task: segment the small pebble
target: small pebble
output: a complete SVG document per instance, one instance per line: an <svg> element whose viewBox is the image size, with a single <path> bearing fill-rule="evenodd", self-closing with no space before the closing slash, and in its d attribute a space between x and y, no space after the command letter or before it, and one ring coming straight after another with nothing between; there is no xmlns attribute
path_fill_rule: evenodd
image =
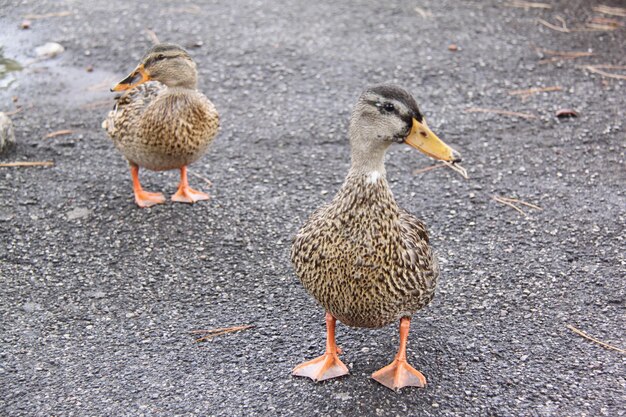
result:
<svg viewBox="0 0 626 417"><path fill-rule="evenodd" d="M73 220L85 218L91 214L91 210L86 208L82 208L78 207L66 213L66 216L67 220Z"/></svg>
<svg viewBox="0 0 626 417"><path fill-rule="evenodd" d="M65 48L58 43L53 42L49 42L41 46L35 48L35 53L37 57L46 59L53 58L59 55L64 52Z"/></svg>

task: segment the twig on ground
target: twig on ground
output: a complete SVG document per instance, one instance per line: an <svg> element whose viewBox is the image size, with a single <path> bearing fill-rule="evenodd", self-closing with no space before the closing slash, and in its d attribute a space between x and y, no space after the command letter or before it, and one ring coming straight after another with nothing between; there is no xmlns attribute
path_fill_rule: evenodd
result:
<svg viewBox="0 0 626 417"><path fill-rule="evenodd" d="M207 178L201 175L194 172L189 172L188 170L189 174L190 174L205 181L206 184L210 187L213 185L211 181Z"/></svg>
<svg viewBox="0 0 626 417"><path fill-rule="evenodd" d="M543 25L553 30L565 33L569 33L571 31L567 26L564 20L559 16L554 17L561 22L562 26L560 27L546 21L540 18L537 19L538 22Z"/></svg>
<svg viewBox="0 0 626 417"><path fill-rule="evenodd" d="M196 343L204 341L208 341L214 337L233 332L235 332L249 329L255 327L252 325L243 325L241 326L237 326L225 328L212 329L208 330L194 330L190 332L193 334L204 334L206 335L195 340Z"/></svg>
<svg viewBox="0 0 626 417"><path fill-rule="evenodd" d="M588 27L590 25L605 25L610 27L615 28L623 27L624 25L621 21L613 18L608 18L595 16L587 23Z"/></svg>
<svg viewBox="0 0 626 417"><path fill-rule="evenodd" d="M543 210L542 208L534 204L526 202L521 200L503 197L500 197L501 199L509 201L513 203L521 204L534 209L541 211Z"/></svg>
<svg viewBox="0 0 626 417"><path fill-rule="evenodd" d="M507 201L502 200L498 197L496 196L491 197L497 202L507 205L511 207L520 213L525 217L527 217L527 215L524 211L513 204Z"/></svg>
<svg viewBox="0 0 626 417"><path fill-rule="evenodd" d="M626 75L610 73L602 70L599 68L608 69L626 69L626 66L605 64L601 65L585 65L580 67L590 72L598 74L608 78L621 79L626 80Z"/></svg>
<svg viewBox="0 0 626 417"><path fill-rule="evenodd" d="M18 162L0 163L0 167L26 167L47 166L53 166L55 162L49 161L16 161Z"/></svg>
<svg viewBox="0 0 626 417"><path fill-rule="evenodd" d="M12 116L19 113L23 110L23 106L22 108L21 106L16 109L9 112L5 112L6 115L8 116Z"/></svg>
<svg viewBox="0 0 626 417"><path fill-rule="evenodd" d="M595 12L611 15L616 16L626 17L626 8L614 7L612 7L604 5L600 5L592 8Z"/></svg>
<svg viewBox="0 0 626 417"><path fill-rule="evenodd" d="M585 31L612 31L617 29L622 26L621 25L611 24L602 24L591 22L589 22L585 24L585 26L588 30Z"/></svg>
<svg viewBox="0 0 626 417"><path fill-rule="evenodd" d="M472 107L465 110L465 112L470 113L480 112L485 113L501 114L503 115L519 117L527 119L533 119L537 117L531 114L515 112L503 110L486 108Z"/></svg>
<svg viewBox="0 0 626 417"><path fill-rule="evenodd" d="M604 64L598 64L594 65L591 65L596 68L613 69L626 70L626 65L622 65Z"/></svg>
<svg viewBox="0 0 626 417"><path fill-rule="evenodd" d="M539 23L553 30L558 31L563 33L580 32L610 31L617 30L620 26L619 24L615 25L602 24L594 23L593 21L585 23L584 27L568 28L566 23L564 19L559 16L555 16L555 19L561 23L561 26L557 26L540 18L537 19L538 23Z"/></svg>
<svg viewBox="0 0 626 417"><path fill-rule="evenodd" d="M619 352L623 354L626 354L626 350L613 346L607 343L601 341L589 335L573 326L568 324L566 327L575 333L581 336L602 346L608 349L614 350Z"/></svg>
<svg viewBox="0 0 626 417"><path fill-rule="evenodd" d="M146 28L144 30L146 33L148 37L154 45L156 45L160 43L160 42L156 34L153 30Z"/></svg>
<svg viewBox="0 0 626 417"><path fill-rule="evenodd" d="M505 6L521 8L529 9L532 8L551 9L552 7L550 4L534 2L529 2L518 0L513 0L508 3L505 3Z"/></svg>
<svg viewBox="0 0 626 417"><path fill-rule="evenodd" d="M451 169L455 171L465 178L465 180L469 178L466 169L461 166L455 163L451 163L443 160L440 164L438 164L419 169L413 171L413 175L417 175L423 173L436 169L446 167Z"/></svg>
<svg viewBox="0 0 626 417"><path fill-rule="evenodd" d="M593 56L595 53L584 51L562 51L546 49L536 47L536 51L544 54L558 57L563 58L575 58Z"/></svg>
<svg viewBox="0 0 626 417"><path fill-rule="evenodd" d="M434 165L419 169L417 169L413 171L413 175L417 175L423 173L436 169L446 167L446 165L442 163L440 164L438 164Z"/></svg>
<svg viewBox="0 0 626 417"><path fill-rule="evenodd" d="M462 166L456 163L446 162L448 161L442 161L443 164L449 168L460 174L463 178L468 179L469 179L467 172Z"/></svg>
<svg viewBox="0 0 626 417"><path fill-rule="evenodd" d="M74 130L66 129L62 130L60 130L49 133L43 137L46 139L53 138L59 136L67 135L71 134L75 132Z"/></svg>
<svg viewBox="0 0 626 417"><path fill-rule="evenodd" d="M28 14L24 16L25 19L34 20L38 19L42 19L52 17L63 17L75 14L71 11L63 11L61 12L55 12L43 14Z"/></svg>
<svg viewBox="0 0 626 417"><path fill-rule="evenodd" d="M534 94L542 92L547 92L562 91L562 87L558 86L553 86L549 87L534 88L522 90L513 90L509 91L509 95L520 96L524 100L525 100Z"/></svg>
<svg viewBox="0 0 626 417"><path fill-rule="evenodd" d="M563 60L577 59L577 58L593 56L595 54L591 52L575 51L558 51L539 48L535 47L536 51L539 53L552 56L549 58L543 59L539 61L539 64Z"/></svg>
<svg viewBox="0 0 626 417"><path fill-rule="evenodd" d="M536 205L523 201L516 199L505 197L497 196L495 195L491 197L495 201L506 205L511 207L520 213L525 217L527 217L527 214L521 208L516 205L518 204L522 205L538 210L543 210L542 208Z"/></svg>
<svg viewBox="0 0 626 417"><path fill-rule="evenodd" d="M419 7L415 7L414 10L420 15L424 18L428 18L433 16L432 13L424 9Z"/></svg>
<svg viewBox="0 0 626 417"><path fill-rule="evenodd" d="M190 6L182 7L178 7L170 8L166 9L166 13L171 14L188 13L193 14L197 14L201 13L202 10L198 5L192 4Z"/></svg>

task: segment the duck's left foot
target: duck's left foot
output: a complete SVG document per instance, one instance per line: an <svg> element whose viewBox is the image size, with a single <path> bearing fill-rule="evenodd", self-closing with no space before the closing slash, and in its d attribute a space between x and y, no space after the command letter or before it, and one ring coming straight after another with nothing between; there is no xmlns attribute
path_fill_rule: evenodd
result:
<svg viewBox="0 0 626 417"><path fill-rule="evenodd" d="M400 327L399 331L400 337L400 344L397 355L392 363L373 373L372 378L383 385L395 391L407 386L426 387L426 378L418 371L408 364L406 357L406 349L410 325L410 317L403 317L400 321Z"/></svg>
<svg viewBox="0 0 626 417"><path fill-rule="evenodd" d="M176 202L189 203L194 203L198 201L207 200L209 199L209 195L203 192L198 191L193 189L188 186L181 186L178 190L172 197L172 201Z"/></svg>
<svg viewBox="0 0 626 417"><path fill-rule="evenodd" d="M426 386L426 379L423 374L415 369L405 360L401 360L395 359L392 363L377 371L372 374L372 378L381 384L391 389L396 391L403 387L412 386L420 387L422 388Z"/></svg>
<svg viewBox="0 0 626 417"><path fill-rule="evenodd" d="M203 192L198 191L191 188L188 183L187 172L187 167L183 166L180 170L180 183L177 192L173 195L171 199L175 202L192 203L203 200L209 200L209 195Z"/></svg>

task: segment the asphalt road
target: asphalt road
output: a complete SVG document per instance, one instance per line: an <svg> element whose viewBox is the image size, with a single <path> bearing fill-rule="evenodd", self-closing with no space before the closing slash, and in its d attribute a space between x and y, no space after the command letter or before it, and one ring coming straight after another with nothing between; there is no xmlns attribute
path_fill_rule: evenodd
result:
<svg viewBox="0 0 626 417"><path fill-rule="evenodd" d="M267 2L246 0L178 2L72 1L0 2L0 40L6 56L27 65L0 94L0 111L23 110L12 116L19 147L0 161L55 161L52 167L0 168L0 416L247 416L251 415L336 416L620 416L626 414L626 356L585 339L567 328L568 324L620 349L626 349L625 211L625 81L580 68L592 64L626 65L624 17L593 13L595 4L625 5L617 1L550 1L552 9L510 7L499 1ZM300 286L287 259L291 237L313 209L331 198L342 182L350 161L345 132L351 107L366 85L384 81L396 82L414 93L433 130L464 155L469 181L446 168L415 173L433 163L407 146L392 148L387 163L388 178L398 201L428 224L442 264L442 277L435 301L413 319L408 352L410 362L428 378L428 387L395 393L373 382L368 375L391 361L399 342L395 325L372 331L338 326L338 340L352 375L323 384L290 377L291 367L324 351L324 313ZM191 168L191 184L210 192L213 200L191 206L171 203L141 211L134 205L127 166L99 126L111 104L107 87L128 73L151 42L144 28L151 28L160 40L186 45L200 67L200 85L222 114L222 130L209 153ZM559 26L558 15L576 29L597 16L622 24L619 30L558 32L537 22L538 17ZM142 174L146 189L174 193L178 179L177 172ZM253 329L219 336L207 343L195 343L190 331L253 324ZM56 59L33 62L33 49L49 40L62 44L66 51ZM523 200L543 209L520 206L526 215L491 199L495 195ZM593 56L564 60L536 49L593 52ZM557 86L562 90L532 94L524 100L510 91ZM472 108L500 109L533 115L528 117L466 111ZM31 18L31 29L18 29L26 14L69 13ZM556 110L574 108L579 118L556 119ZM74 132L45 139L46 134L65 129Z"/></svg>

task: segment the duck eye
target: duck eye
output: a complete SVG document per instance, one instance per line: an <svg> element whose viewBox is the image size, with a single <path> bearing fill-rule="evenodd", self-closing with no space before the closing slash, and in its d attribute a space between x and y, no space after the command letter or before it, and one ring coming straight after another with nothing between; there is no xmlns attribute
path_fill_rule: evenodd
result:
<svg viewBox="0 0 626 417"><path fill-rule="evenodd" d="M383 108L385 111L392 112L395 110L395 106L391 103L384 103L383 106Z"/></svg>
<svg viewBox="0 0 626 417"><path fill-rule="evenodd" d="M160 53L157 57L157 60L161 60L165 59L165 55L161 54Z"/></svg>

